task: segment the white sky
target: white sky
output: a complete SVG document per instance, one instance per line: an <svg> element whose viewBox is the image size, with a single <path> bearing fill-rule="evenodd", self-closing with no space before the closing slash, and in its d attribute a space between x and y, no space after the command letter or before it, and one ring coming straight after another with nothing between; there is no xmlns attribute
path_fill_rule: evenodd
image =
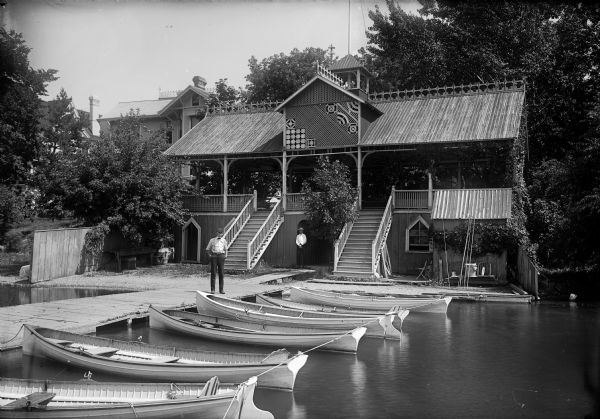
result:
<svg viewBox="0 0 600 419"><path fill-rule="evenodd" d="M48 96L53 99L63 86L79 109L89 110L89 95L100 98L100 106L95 109L95 116L106 113L120 101L157 99L159 90L180 90L191 84L193 75L203 76L211 88L219 78L227 78L230 85L245 87L249 58L253 55L259 60L281 52L288 54L293 48L318 47L325 49L332 43L338 57L348 54L348 0L239 0L235 1L135 0L4 0L9 2L0 12L2 25L21 33L31 50L29 58L33 68L56 69L60 79L48 85ZM350 52L354 53L367 44L365 31L372 23L367 14L377 3L383 11L388 12L384 0L350 0ZM415 0L395 0L407 12L415 13L420 6Z"/></svg>

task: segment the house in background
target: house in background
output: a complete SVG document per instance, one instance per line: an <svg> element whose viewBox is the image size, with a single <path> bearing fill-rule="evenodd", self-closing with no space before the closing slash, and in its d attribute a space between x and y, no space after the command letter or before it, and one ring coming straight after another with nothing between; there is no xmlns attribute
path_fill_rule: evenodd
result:
<svg viewBox="0 0 600 419"><path fill-rule="evenodd" d="M209 93L206 88L206 80L198 75L192 78L193 84L182 90L166 91L159 91L159 97L155 100L150 100L119 102L114 108L98 119L101 132L110 133L114 126L125 116L134 111L141 118L142 126L149 132L161 130L165 130L167 137L167 142L171 144L180 138L205 116ZM181 172L184 177L190 176L188 163L182 162Z"/></svg>
<svg viewBox="0 0 600 419"><path fill-rule="evenodd" d="M295 238L298 227L303 226L308 237L303 264L327 263L332 252L310 234L302 203L301 184L311 173L318 155L341 160L350 168L358 196L359 218L344 229L331 256L336 274L346 276L376 276L385 273L385 264L392 273L415 274L427 262L436 269L436 275L453 270L433 248L430 230L446 228L447 208L469 204L473 212L463 211L456 219L487 220L486 211L500 206L510 208L515 175L511 159L524 140L523 114L525 86L522 80L375 93L369 91L371 74L350 54L336 62L328 69L318 66L315 76L283 102L209 108L205 118L188 131L165 152L173 158L190 163L196 176L202 168L212 164L214 192L185 197L185 205L193 214L177 236L176 253L180 261L205 262L202 249L219 226L226 226L226 237L231 244L228 269L252 269L261 259L273 266L293 266L297 264ZM279 181L278 200L271 208L261 208L269 195L264 180L266 174ZM505 255L490 255L497 278L506 279ZM511 216L510 211L491 214L491 218Z"/></svg>
<svg viewBox="0 0 600 419"><path fill-rule="evenodd" d="M199 76L194 76L193 83L182 90L166 91L159 91L159 97L155 100L149 100L120 102L112 109L98 119L101 131L110 133L113 126L120 120L131 112L136 112L142 120L144 127L150 131L166 130L169 143L173 143L200 121L204 116L209 94L206 89L206 80Z"/></svg>

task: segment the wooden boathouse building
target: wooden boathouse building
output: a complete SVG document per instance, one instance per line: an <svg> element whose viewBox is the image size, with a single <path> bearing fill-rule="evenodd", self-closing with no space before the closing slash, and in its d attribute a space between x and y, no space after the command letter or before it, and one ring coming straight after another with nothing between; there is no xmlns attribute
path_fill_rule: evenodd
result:
<svg viewBox="0 0 600 419"><path fill-rule="evenodd" d="M198 189L198 194L185 197L185 205L193 214L178 233L175 245L178 260L205 263L204 247L218 227L226 227L226 237L231 245L228 269L251 269L262 260L272 266L294 266L298 264L295 237L299 227L304 227L308 237L304 258L304 265L326 263L330 251L308 231L300 190L302 181L310 175L318 155L342 161L349 167L358 196L359 218L351 225L347 225L333 249L334 272L340 275L378 276L385 260L392 273L415 274L429 262L436 273L460 270L464 261L433 245L432 232L449 230L462 222L483 222L506 224L513 216L513 188L520 178L515 160L523 158L526 125L524 115L525 84L521 80L387 92L369 92L372 76L354 57L348 55L327 68L318 65L316 75L282 103L224 105L207 109L206 116L171 145L165 153L188 167L189 179ZM506 280L506 253L484 257L496 279ZM267 189L265 178L278 185L277 191Z"/></svg>

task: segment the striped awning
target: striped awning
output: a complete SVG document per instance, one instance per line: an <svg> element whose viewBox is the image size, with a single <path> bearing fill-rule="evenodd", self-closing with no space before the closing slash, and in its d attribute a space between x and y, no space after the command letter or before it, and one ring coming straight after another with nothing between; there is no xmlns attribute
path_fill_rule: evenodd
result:
<svg viewBox="0 0 600 419"><path fill-rule="evenodd" d="M493 189L454 189L438 190L434 191L434 198L432 212L432 219L509 219L511 216L512 192L511 188L495 188Z"/></svg>

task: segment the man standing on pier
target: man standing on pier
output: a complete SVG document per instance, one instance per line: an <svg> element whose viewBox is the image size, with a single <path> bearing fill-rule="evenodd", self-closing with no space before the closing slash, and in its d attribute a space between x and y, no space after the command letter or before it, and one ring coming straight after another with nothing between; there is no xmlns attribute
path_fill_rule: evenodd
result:
<svg viewBox="0 0 600 419"><path fill-rule="evenodd" d="M219 290L221 294L225 294L224 289L224 270L225 260L227 256L227 242L223 235L223 229L218 227L216 236L211 239L208 244L206 250L210 259L211 273L211 293L215 294L215 282L216 272L218 269L219 281Z"/></svg>

